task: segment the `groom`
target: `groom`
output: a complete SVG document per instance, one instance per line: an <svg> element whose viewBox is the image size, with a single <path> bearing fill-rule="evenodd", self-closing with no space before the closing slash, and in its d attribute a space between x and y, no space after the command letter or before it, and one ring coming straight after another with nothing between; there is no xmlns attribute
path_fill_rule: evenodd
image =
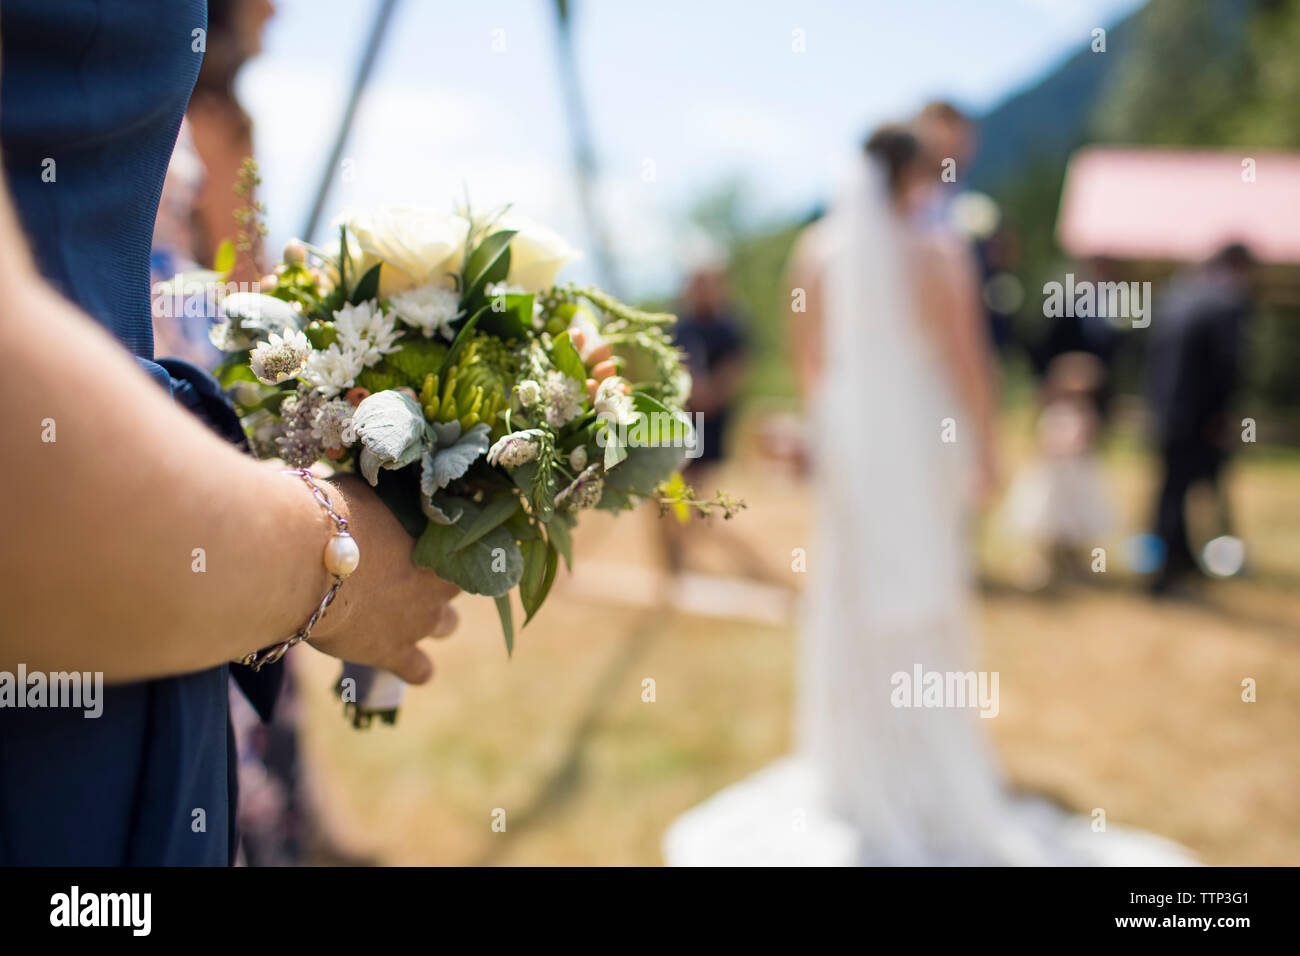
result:
<svg viewBox="0 0 1300 956"><path fill-rule="evenodd" d="M225 865L232 861L235 774L227 708L228 662L283 640L306 622L332 581L321 561L330 523L302 481L236 451L240 425L212 378L185 362L153 360L149 290L150 242L162 181L199 65L207 12L203 0L4 0L0 7L0 351L8 361L0 383L0 440L8 455L0 476L7 545L0 552L0 675L20 674L42 688L75 670L105 681L99 717L74 707L13 707L0 696L0 865ZM408 534L368 489L344 480L330 493L364 554L310 641L331 655L393 671L411 684L429 681L433 666L415 642L454 629L453 586L412 565ZM244 680L264 712L274 695L273 681Z"/></svg>

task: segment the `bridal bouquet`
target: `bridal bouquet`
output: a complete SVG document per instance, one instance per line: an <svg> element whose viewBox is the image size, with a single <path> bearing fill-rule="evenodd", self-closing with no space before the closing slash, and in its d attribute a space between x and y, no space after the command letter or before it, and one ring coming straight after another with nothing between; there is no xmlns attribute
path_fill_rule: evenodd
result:
<svg viewBox="0 0 1300 956"><path fill-rule="evenodd" d="M741 504L725 496L698 501L675 472L696 445L697 434L683 408L692 383L667 329L674 317L635 309L594 288L556 284L557 272L576 255L560 236L508 213L437 215L421 209L393 208L344 215L336 248L318 249L294 240L259 291L224 295L211 338L227 355L217 374L236 402L254 453L303 468L319 461L360 472L414 537L413 561L469 592L495 598L508 653L513 650L515 628L510 593L517 589L526 625L546 600L561 559L570 568L572 528L586 509L624 510L650 497L662 510L722 509L728 518Z"/></svg>

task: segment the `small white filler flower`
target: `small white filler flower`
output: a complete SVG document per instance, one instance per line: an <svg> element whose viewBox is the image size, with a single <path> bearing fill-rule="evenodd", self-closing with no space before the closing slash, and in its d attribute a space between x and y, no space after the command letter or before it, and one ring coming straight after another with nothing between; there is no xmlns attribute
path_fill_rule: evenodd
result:
<svg viewBox="0 0 1300 956"><path fill-rule="evenodd" d="M391 297L390 304L393 311L402 321L422 331L425 337L431 337L435 331L448 341L454 337L449 323L459 315L459 296L454 291L433 286L424 286L412 290L395 294Z"/></svg>
<svg viewBox="0 0 1300 956"><path fill-rule="evenodd" d="M504 435L487 451L487 461L489 465L511 467L522 465L537 458L541 447L541 440L546 434L542 429L529 429Z"/></svg>

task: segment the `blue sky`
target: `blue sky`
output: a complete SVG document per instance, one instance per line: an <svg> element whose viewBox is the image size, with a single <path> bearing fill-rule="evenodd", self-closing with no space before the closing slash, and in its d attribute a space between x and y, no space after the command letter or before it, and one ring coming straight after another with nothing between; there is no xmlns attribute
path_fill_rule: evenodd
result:
<svg viewBox="0 0 1300 956"><path fill-rule="evenodd" d="M799 215L825 196L836 167L875 122L904 117L926 100L940 95L980 111L1027 84L1088 42L1092 28L1111 26L1141 0L893 0L889 2L743 0L571 0L582 81L601 165L597 196L633 294L670 292L683 262L697 246L684 215L697 198L731 179L743 179L755 218ZM352 134L326 210L406 201L448 208L467 190L477 207L512 201L520 212L558 228L580 249L588 243L576 201L558 71L552 0L401 0ZM264 53L241 75L240 94L254 121L274 248L301 229L376 5L368 0L278 0L278 14L267 28ZM592 278L589 259L565 275L578 280Z"/></svg>

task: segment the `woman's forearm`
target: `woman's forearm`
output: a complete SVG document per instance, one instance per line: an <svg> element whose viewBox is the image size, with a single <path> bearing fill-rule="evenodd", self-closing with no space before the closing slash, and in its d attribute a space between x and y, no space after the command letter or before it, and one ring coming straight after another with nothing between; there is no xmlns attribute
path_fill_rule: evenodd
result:
<svg viewBox="0 0 1300 956"><path fill-rule="evenodd" d="M285 638L304 622L330 583L321 561L329 520L301 482L240 453L171 401L108 335L37 279L0 271L0 350L8 369L0 379L0 435L7 459L0 471L0 498L5 542L0 559L0 670L24 661L32 669L102 671L110 681L198 671Z"/></svg>

